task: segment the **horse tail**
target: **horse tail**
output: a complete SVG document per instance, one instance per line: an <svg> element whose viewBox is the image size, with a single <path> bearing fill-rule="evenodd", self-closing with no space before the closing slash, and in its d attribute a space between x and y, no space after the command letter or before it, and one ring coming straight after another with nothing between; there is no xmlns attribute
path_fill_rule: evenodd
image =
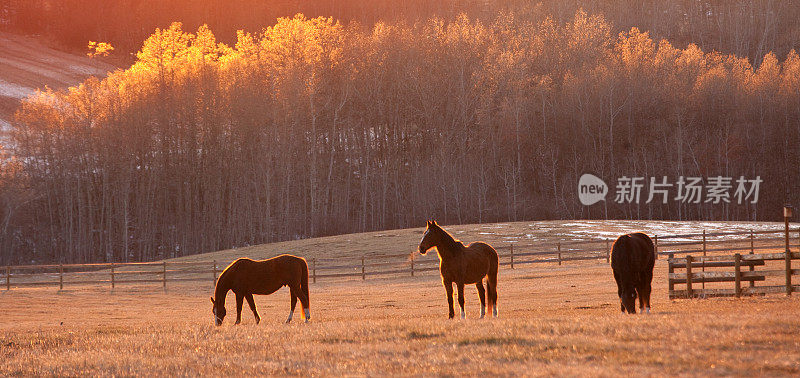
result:
<svg viewBox="0 0 800 378"><path fill-rule="evenodd" d="M487 280L488 303L490 308L495 317L497 313L497 277L499 265L499 258L497 252L492 247L490 257L489 266L489 270Z"/></svg>

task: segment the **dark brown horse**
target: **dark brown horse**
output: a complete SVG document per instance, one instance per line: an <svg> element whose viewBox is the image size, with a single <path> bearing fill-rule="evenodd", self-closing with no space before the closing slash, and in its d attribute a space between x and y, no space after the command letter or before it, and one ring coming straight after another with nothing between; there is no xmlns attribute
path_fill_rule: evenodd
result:
<svg viewBox="0 0 800 378"><path fill-rule="evenodd" d="M246 299L256 319L256 325L261 321L255 306L253 295L269 295L284 286L289 286L291 297L291 311L285 323L290 323L299 297L304 310L305 322L310 320L309 292L308 287L308 269L305 259L286 254L266 260L255 261L247 258L240 258L232 263L222 272L217 281L215 289L215 296L211 298L214 321L217 326L221 325L226 314L225 303L226 295L229 290L233 291L236 297L237 315L236 324L241 323L241 316L243 300Z"/></svg>
<svg viewBox="0 0 800 378"><path fill-rule="evenodd" d="M651 286L655 261L654 243L645 233L632 233L618 237L613 246L611 253L611 265L618 288L618 294L621 305L621 311L636 314L635 302L638 293L640 305L640 312L650 312L650 302Z"/></svg>
<svg viewBox="0 0 800 378"><path fill-rule="evenodd" d="M420 254L425 254L429 249L436 247L440 261L440 270L443 284L446 290L449 307L449 319L454 318L453 292L453 282L457 287L459 304L461 309L461 318L465 319L464 302L464 284L476 284L481 303L481 310L480 317L484 318L486 311L486 297L482 278L487 277L488 302L494 317L498 317L497 306L497 289L498 255L494 248L484 242L475 242L467 246L454 238L434 221L428 221L426 230L418 248Z"/></svg>

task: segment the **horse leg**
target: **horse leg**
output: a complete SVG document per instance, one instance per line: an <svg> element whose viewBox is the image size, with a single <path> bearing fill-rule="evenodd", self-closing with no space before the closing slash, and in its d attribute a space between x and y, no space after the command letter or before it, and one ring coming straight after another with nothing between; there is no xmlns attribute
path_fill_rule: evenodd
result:
<svg viewBox="0 0 800 378"><path fill-rule="evenodd" d="M241 323L241 315L244 297L243 295L239 293L235 293L236 299L237 316L236 320L235 325L237 325Z"/></svg>
<svg viewBox="0 0 800 378"><path fill-rule="evenodd" d="M644 307L644 312L649 314L651 305L650 304L651 289L652 273L644 273L644 280L642 280L641 287L639 295L640 304Z"/></svg>
<svg viewBox="0 0 800 378"><path fill-rule="evenodd" d="M310 310L310 306L309 299L305 292L299 287L298 287L296 291L296 295L297 297L300 301L303 308L305 320L305 322L309 322L311 317Z"/></svg>
<svg viewBox="0 0 800 378"><path fill-rule="evenodd" d="M287 322L290 320L296 306L296 303L299 298L304 311L305 322L310 321L310 314L309 299L301 289L298 284L297 287L293 286L290 286L290 290L292 297L292 307L289 320Z"/></svg>
<svg viewBox="0 0 800 378"><path fill-rule="evenodd" d="M461 282L457 282L456 285L457 285L458 295L458 301L460 306L461 314L461 319L465 319L464 298L464 283Z"/></svg>
<svg viewBox="0 0 800 378"><path fill-rule="evenodd" d="M307 266L302 270L300 278L300 284L298 288L299 298L303 307L305 318L305 322L309 322L311 318L310 305L310 297L308 283L308 271Z"/></svg>
<svg viewBox="0 0 800 378"><path fill-rule="evenodd" d="M255 316L256 324L260 324L260 317L256 309L253 296L250 292L244 296L247 301L251 310Z"/></svg>
<svg viewBox="0 0 800 378"><path fill-rule="evenodd" d="M482 280L481 280L476 283L476 285L479 296L481 304L480 319L484 318L486 312L485 293Z"/></svg>
<svg viewBox="0 0 800 378"><path fill-rule="evenodd" d="M638 291L639 291L639 311L643 313L650 313L650 290L647 286L647 284L642 284Z"/></svg>
<svg viewBox="0 0 800 378"><path fill-rule="evenodd" d="M626 311L626 310L622 301L622 284L621 280L617 271L614 271L613 274L618 287L618 296L620 299L620 305L621 311L624 315Z"/></svg>
<svg viewBox="0 0 800 378"><path fill-rule="evenodd" d="M297 299L298 299L294 289L293 291L290 286L291 306L291 308L290 313L286 321L287 324L290 323L293 317L293 313L296 307Z"/></svg>
<svg viewBox="0 0 800 378"><path fill-rule="evenodd" d="M453 319L454 317L453 291L452 282L443 282L447 295L448 302L449 308L449 319Z"/></svg>

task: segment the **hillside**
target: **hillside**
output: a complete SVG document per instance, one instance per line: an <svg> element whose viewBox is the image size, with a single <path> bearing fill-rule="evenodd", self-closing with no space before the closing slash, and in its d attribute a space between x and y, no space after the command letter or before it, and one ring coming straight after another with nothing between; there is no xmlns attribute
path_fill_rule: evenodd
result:
<svg viewBox="0 0 800 378"><path fill-rule="evenodd" d="M116 68L109 64L83 56L66 53L50 48L33 38L8 33L0 32L0 134L7 132L16 110L21 99L44 87L55 88L64 88L78 84L90 76L97 76L102 77Z"/></svg>
<svg viewBox="0 0 800 378"><path fill-rule="evenodd" d="M683 221L574 220L570 221L536 221L448 226L441 225L447 230L466 243L481 240L498 247L511 244L553 249L557 242L581 241L607 238L613 241L617 236L629 232L642 231L652 235L670 235L706 232L762 230L783 229L783 224L772 222L699 222ZM263 259L284 253L289 253L308 258L339 258L344 259L415 252L424 228L407 229L340 235L250 246L178 258L173 261L232 261L240 257L249 257L255 259ZM431 253L428 258L435 258Z"/></svg>

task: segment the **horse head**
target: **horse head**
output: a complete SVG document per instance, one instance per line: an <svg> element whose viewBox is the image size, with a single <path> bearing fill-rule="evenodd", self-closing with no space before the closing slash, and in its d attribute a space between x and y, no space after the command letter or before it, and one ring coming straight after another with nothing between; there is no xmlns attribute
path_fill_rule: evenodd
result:
<svg viewBox="0 0 800 378"><path fill-rule="evenodd" d="M434 221L427 221L426 228L422 239L418 247L419 254L425 255L429 249L435 247L438 243L439 239L438 235L438 231L439 225Z"/></svg>
<svg viewBox="0 0 800 378"><path fill-rule="evenodd" d="M221 303L218 305L212 296L211 298L212 308L212 312L214 316L214 322L216 326L221 326L223 320L226 315L226 310L223 303Z"/></svg>
<svg viewBox="0 0 800 378"><path fill-rule="evenodd" d="M621 310L623 313L626 311L631 314L636 314L635 303L637 297L637 293L633 284L631 283L623 286L623 288L620 296Z"/></svg>

